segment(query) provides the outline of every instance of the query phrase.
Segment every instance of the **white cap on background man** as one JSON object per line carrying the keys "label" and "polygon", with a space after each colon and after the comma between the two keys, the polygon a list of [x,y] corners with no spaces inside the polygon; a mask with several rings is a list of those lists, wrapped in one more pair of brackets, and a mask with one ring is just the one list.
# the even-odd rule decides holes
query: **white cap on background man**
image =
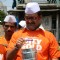
{"label": "white cap on background man", "polygon": [[29,2],[31,3],[27,3],[25,10],[25,13],[28,14],[32,14],[37,12],[40,11],[40,8],[38,3],[36,2]]}
{"label": "white cap on background man", "polygon": [[7,15],[4,20],[4,22],[17,22],[15,16],[13,15]]}

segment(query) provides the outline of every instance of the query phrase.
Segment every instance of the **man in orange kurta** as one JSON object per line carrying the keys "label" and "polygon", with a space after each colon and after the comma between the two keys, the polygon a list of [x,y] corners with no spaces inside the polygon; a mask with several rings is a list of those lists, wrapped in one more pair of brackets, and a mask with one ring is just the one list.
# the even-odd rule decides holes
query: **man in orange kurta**
{"label": "man in orange kurta", "polygon": [[48,59],[54,60],[58,60],[57,56],[56,55],[56,54],[58,50],[58,46],[59,46],[57,41],[55,37],[52,33],[47,31],[42,27],[41,22],[42,18],[41,20],[42,16],[41,18],[40,8],[38,4],[39,3],[33,2],[31,2],[27,4],[25,10],[25,14],[26,28],[25,28],[14,33],[12,37],[8,47],[7,56],[6,55],[7,59],[8,60],[50,60]]}
{"label": "man in orange kurta", "polygon": [[[16,29],[17,26],[15,17],[13,15],[9,15],[5,17],[3,24],[4,34],[5,32],[4,36],[1,36],[0,39],[0,46],[2,46],[0,49],[0,54],[6,55],[5,54],[6,54],[7,47],[10,41],[12,35]],[[1,57],[3,55],[0,55],[0,56]],[[3,58],[6,60],[4,57]],[[4,47],[5,47],[5,48],[4,49]],[[3,53],[1,53],[1,52],[2,52]],[[4,53],[4,52],[5,52],[6,53]]]}

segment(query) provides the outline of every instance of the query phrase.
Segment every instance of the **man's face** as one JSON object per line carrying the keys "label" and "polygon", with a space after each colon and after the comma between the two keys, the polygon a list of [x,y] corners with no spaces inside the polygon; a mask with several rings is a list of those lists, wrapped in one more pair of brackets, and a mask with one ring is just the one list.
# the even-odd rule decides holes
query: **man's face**
{"label": "man's face", "polygon": [[14,23],[6,22],[5,23],[3,26],[3,27],[5,34],[10,35],[11,36],[14,32],[16,29],[16,27]]}
{"label": "man's face", "polygon": [[39,17],[37,13],[33,14],[25,14],[26,25],[29,30],[36,30],[39,26],[41,22],[41,17],[40,15]]}

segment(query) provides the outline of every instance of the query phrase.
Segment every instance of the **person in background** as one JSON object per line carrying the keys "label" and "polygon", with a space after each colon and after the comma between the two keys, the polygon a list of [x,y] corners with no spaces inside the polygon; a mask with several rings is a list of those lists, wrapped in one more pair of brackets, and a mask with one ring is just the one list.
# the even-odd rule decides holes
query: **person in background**
{"label": "person in background", "polygon": [[[15,16],[11,15],[7,15],[4,20],[2,24],[3,24],[4,34],[4,35],[0,37],[0,45],[2,48],[0,50],[0,55],[2,52],[3,56],[6,51],[3,50],[6,50],[11,38],[13,33],[15,32],[17,28],[17,24],[16,21]],[[0,57],[2,56],[1,54]],[[5,58],[4,57],[4,59],[5,59]]]}
{"label": "person in background", "polygon": [[25,29],[19,30],[13,34],[13,35],[10,41],[7,51],[6,59],[9,60],[50,60],[48,59],[53,60],[58,60],[58,57],[54,54],[56,54],[58,50],[58,46],[59,46],[55,36],[50,32],[45,30],[42,25],[41,19],[42,21],[42,16],[40,10],[41,12],[39,4],[36,2],[29,2],[31,3],[27,3],[25,10],[25,15],[26,27],[24,28]]}
{"label": "person in background", "polygon": [[21,20],[19,23],[18,27],[19,31],[21,28],[25,28],[26,26],[26,21],[25,20]]}

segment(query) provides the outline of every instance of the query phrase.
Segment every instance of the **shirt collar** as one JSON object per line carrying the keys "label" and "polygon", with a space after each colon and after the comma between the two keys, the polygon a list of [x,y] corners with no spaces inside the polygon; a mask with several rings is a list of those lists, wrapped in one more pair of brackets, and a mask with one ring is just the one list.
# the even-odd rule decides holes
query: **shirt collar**
{"label": "shirt collar", "polygon": [[[35,29],[37,30],[42,29],[44,32],[45,30],[42,24],[38,27],[40,28]],[[26,28],[26,27],[27,26],[23,27]]]}
{"label": "shirt collar", "polygon": [[[40,27],[35,30],[41,30],[43,36],[44,35],[45,36],[44,30],[45,32],[45,30],[42,24],[39,26]],[[24,32],[26,30],[26,26],[23,30]]]}
{"label": "shirt collar", "polygon": [[44,32],[45,30],[42,24],[41,24],[37,30],[42,29]]}

